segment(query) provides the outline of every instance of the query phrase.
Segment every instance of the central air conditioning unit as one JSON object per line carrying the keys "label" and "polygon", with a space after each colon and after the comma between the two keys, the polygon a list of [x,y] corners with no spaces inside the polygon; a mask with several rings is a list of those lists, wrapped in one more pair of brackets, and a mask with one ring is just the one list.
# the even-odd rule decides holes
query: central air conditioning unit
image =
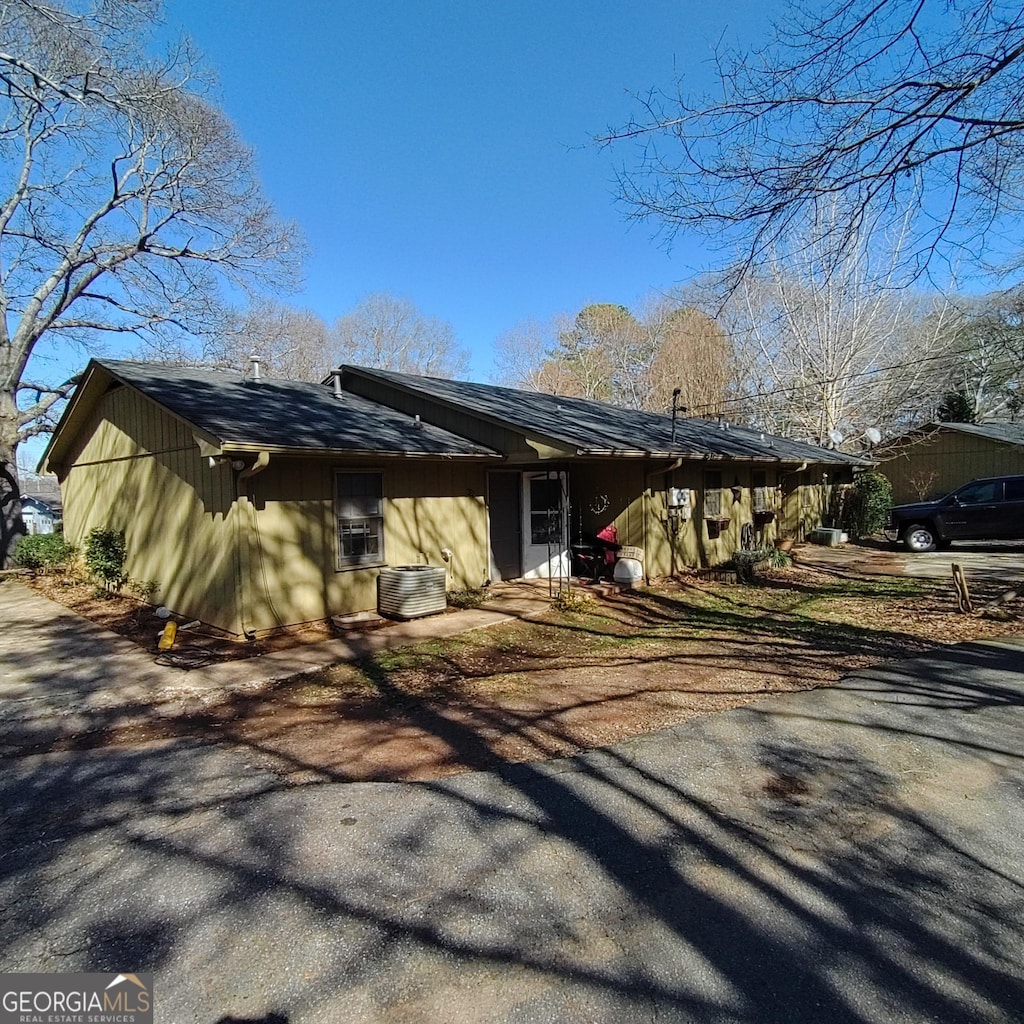
{"label": "central air conditioning unit", "polygon": [[446,610],[446,586],[447,570],[443,567],[424,565],[408,565],[384,568],[378,578],[378,612],[385,617],[406,620],[441,613]]}
{"label": "central air conditioning unit", "polygon": [[820,527],[812,531],[810,539],[812,543],[825,546],[837,546],[844,542],[842,531],[838,529]]}

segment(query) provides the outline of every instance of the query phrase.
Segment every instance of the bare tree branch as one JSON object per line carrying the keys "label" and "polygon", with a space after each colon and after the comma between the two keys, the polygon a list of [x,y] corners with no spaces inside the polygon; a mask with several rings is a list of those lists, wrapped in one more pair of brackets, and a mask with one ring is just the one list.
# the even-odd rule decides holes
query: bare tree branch
{"label": "bare tree branch", "polygon": [[721,97],[689,96],[680,82],[674,95],[653,92],[639,102],[641,116],[601,137],[604,143],[632,140],[642,147],[635,165],[620,176],[620,193],[635,217],[658,219],[669,238],[679,230],[696,230],[716,238],[727,250],[739,245],[744,268],[750,268],[814,216],[814,206],[841,198],[848,219],[830,225],[829,243],[837,261],[862,228],[864,216],[874,208],[887,208],[900,220],[909,209],[919,214],[903,258],[918,273],[937,255],[955,261],[960,253],[989,258],[984,246],[994,228],[1018,220],[1024,199],[1024,9],[1010,0],[916,0],[833,0],[823,11],[815,5],[790,7],[767,48],[754,53],[720,53],[718,61]]}
{"label": "bare tree branch", "polygon": [[[222,323],[222,285],[249,290],[287,288],[295,279],[303,249],[293,226],[278,222],[255,177],[253,157],[223,113],[207,100],[205,76],[186,42],[174,46],[161,58],[150,57],[150,33],[161,12],[156,0],[0,0],[0,219],[0,463],[15,466],[18,440],[49,430],[66,390],[21,388],[38,342],[46,337],[88,344],[108,334],[132,334],[171,347],[190,335],[205,335]],[[19,408],[17,398],[37,389],[37,401]],[[13,536],[13,524],[7,524],[2,536]]]}
{"label": "bare tree branch", "polygon": [[[954,313],[948,302],[922,296],[910,288],[900,257],[904,236],[883,234],[870,222],[855,246],[847,245],[844,259],[837,261],[828,244],[829,224],[808,223],[806,239],[793,238],[790,247],[774,249],[755,272],[744,273],[738,284],[729,283],[720,321],[732,336],[737,393],[729,404],[733,415],[765,430],[805,439],[827,447],[854,447],[870,428],[892,436],[931,418],[949,380],[955,339],[951,329]],[[842,219],[846,212],[837,204],[834,216]]]}
{"label": "bare tree branch", "polygon": [[459,345],[451,324],[423,313],[408,299],[387,293],[375,293],[365,297],[335,322],[334,333],[342,361],[401,372],[417,373],[442,377],[457,377],[466,372],[470,354]]}

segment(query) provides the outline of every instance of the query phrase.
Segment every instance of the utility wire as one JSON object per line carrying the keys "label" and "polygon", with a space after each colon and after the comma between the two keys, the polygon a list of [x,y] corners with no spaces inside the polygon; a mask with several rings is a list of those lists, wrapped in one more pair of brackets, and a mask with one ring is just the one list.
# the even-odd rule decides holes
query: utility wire
{"label": "utility wire", "polygon": [[[903,361],[898,363],[874,367],[855,373],[838,376],[756,392],[746,395],[723,399],[718,402],[691,407],[688,411],[693,412],[718,409],[723,406],[813,389],[847,380],[873,376],[887,371],[905,368],[907,362]],[[974,350],[963,350],[918,357],[915,361],[918,365],[923,362],[946,361],[971,354]],[[892,378],[891,383],[912,382],[913,377],[900,378]],[[869,386],[872,382],[865,381],[855,387]]]}

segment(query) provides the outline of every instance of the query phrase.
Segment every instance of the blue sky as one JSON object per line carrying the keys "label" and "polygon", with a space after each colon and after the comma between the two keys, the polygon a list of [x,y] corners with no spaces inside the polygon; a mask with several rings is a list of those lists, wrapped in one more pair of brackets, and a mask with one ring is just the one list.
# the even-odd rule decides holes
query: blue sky
{"label": "blue sky", "polygon": [[167,31],[189,34],[219,76],[219,101],[258,155],[260,174],[280,214],[298,222],[312,246],[304,291],[286,300],[333,320],[370,291],[388,291],[409,297],[425,312],[452,322],[461,343],[472,351],[471,376],[485,380],[491,369],[493,339],[524,318],[542,319],[598,300],[630,304],[651,290],[669,288],[709,262],[700,245],[681,239],[669,254],[653,236],[654,225],[630,223],[614,197],[615,170],[631,153],[599,149],[591,136],[626,120],[637,108],[629,93],[672,84],[676,68],[685,69],[696,86],[713,82],[708,62],[719,38],[751,40],[766,33],[768,19],[746,3],[648,2],[522,2],[512,5],[468,0],[360,3],[299,0],[286,8],[276,0],[167,0]]}
{"label": "blue sky", "polygon": [[[615,171],[631,160],[633,149],[600,149],[592,137],[638,113],[636,94],[673,86],[678,70],[697,91],[714,88],[713,53],[719,42],[748,46],[768,37],[770,4],[657,0],[631,4],[612,0],[522,0],[514,5],[465,0],[334,0],[165,0],[165,24],[157,30],[157,43],[188,35],[218,78],[214,96],[255,151],[264,188],[282,216],[297,222],[311,245],[304,290],[283,300],[333,321],[369,292],[384,291],[411,298],[423,312],[452,322],[459,342],[472,353],[469,377],[486,381],[493,369],[493,340],[522,320],[575,312],[592,301],[632,304],[651,291],[668,289],[709,265],[703,241],[679,238],[669,253],[655,236],[656,224],[630,222],[615,198]],[[40,376],[62,379],[84,365],[87,353],[42,346],[34,357]],[[34,466],[47,439],[38,437],[23,445],[18,461]],[[130,355],[130,343],[107,339],[106,354]]]}

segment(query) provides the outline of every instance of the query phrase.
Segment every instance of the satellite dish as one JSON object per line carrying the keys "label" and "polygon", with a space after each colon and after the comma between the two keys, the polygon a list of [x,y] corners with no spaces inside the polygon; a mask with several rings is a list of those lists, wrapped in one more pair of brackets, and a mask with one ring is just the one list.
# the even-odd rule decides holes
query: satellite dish
{"label": "satellite dish", "polygon": [[827,433],[829,438],[836,446],[842,443],[844,439],[844,435],[836,429],[832,429]]}
{"label": "satellite dish", "polygon": [[875,444],[879,443],[881,439],[881,433],[877,428],[871,427],[865,428],[865,435],[870,443]]}

